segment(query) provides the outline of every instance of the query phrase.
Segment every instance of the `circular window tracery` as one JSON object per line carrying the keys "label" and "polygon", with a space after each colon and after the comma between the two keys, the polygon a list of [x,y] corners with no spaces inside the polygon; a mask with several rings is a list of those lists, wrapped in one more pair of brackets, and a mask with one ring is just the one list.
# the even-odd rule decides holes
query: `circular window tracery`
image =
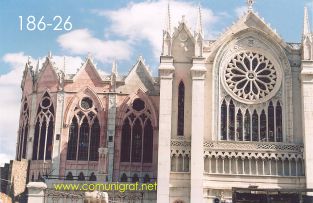
{"label": "circular window tracery", "polygon": [[86,110],[90,109],[93,105],[93,101],[89,98],[88,97],[84,97],[81,101],[81,108]]}
{"label": "circular window tracery", "polygon": [[223,83],[227,92],[231,95],[236,99],[245,103],[260,103],[266,101],[272,97],[278,90],[281,82],[281,77],[278,75],[280,74],[270,59],[261,54],[253,52],[244,52],[237,54],[231,58],[224,71],[223,78]]}
{"label": "circular window tracery", "polygon": [[136,111],[140,111],[144,109],[145,107],[145,102],[142,100],[138,98],[136,98],[133,102],[132,106],[134,110],[135,108]]}
{"label": "circular window tracery", "polygon": [[41,102],[40,105],[43,109],[48,109],[52,104],[52,103],[49,97],[44,97]]}

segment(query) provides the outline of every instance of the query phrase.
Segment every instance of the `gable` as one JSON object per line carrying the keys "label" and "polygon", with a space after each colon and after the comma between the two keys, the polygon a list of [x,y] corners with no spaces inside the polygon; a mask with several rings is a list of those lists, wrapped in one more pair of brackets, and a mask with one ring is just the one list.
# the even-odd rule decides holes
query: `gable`
{"label": "gable", "polygon": [[40,72],[39,75],[37,82],[37,89],[39,92],[48,89],[50,89],[50,91],[57,91],[58,89],[59,83],[59,79],[57,75],[56,71],[52,65],[50,59],[47,59],[43,66],[43,67]]}
{"label": "gable", "polygon": [[181,23],[178,28],[174,33],[173,35],[172,50],[172,55],[174,59],[174,62],[191,62],[195,52],[194,45],[195,47],[194,39],[190,32],[185,23]]}
{"label": "gable", "polygon": [[101,86],[102,82],[103,82],[98,72],[91,61],[88,58],[86,62],[76,74],[73,79],[74,83],[79,83],[83,84],[87,86],[92,86],[96,87]]}
{"label": "gable", "polygon": [[145,92],[149,92],[151,93],[155,91],[154,85],[154,81],[152,77],[150,72],[144,63],[142,58],[140,57],[138,61],[125,79],[125,84],[122,86],[118,87],[117,91],[121,92],[130,93],[131,93],[138,90],[139,89],[143,90]]}
{"label": "gable", "polygon": [[286,43],[284,41],[277,33],[276,30],[274,30],[262,19],[256,14],[254,12],[250,11],[243,16],[235,23],[229,28],[214,42],[204,49],[210,51],[210,57],[214,56],[221,46],[226,43],[241,35],[242,33],[246,33],[251,31],[257,33],[261,34],[269,38],[281,47],[291,51],[291,47]]}
{"label": "gable", "polygon": [[146,90],[153,89],[153,81],[151,80],[151,76],[148,72],[146,68],[143,63],[140,62],[137,66],[127,77],[125,81],[125,85],[132,87],[135,89],[141,88]]}

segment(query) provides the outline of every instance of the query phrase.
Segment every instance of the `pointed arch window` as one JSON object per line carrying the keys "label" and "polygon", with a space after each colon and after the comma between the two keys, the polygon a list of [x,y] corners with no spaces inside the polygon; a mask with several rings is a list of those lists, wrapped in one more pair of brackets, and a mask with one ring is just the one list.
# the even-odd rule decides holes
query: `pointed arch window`
{"label": "pointed arch window", "polygon": [[98,155],[98,151],[100,140],[100,124],[99,120],[97,116],[97,109],[95,108],[91,99],[87,97],[83,98],[79,107],[76,107],[74,112],[75,114],[71,122],[69,130],[69,137],[67,151],[67,160],[95,161],[97,161],[99,156]]}
{"label": "pointed arch window", "polygon": [[26,97],[25,99],[22,106],[20,118],[19,134],[18,139],[17,156],[17,160],[19,160],[23,158],[25,159],[26,157],[26,153],[27,141],[29,125],[29,109]]}
{"label": "pointed arch window", "polygon": [[147,163],[152,163],[153,155],[153,128],[151,120],[151,114],[150,110],[145,109],[141,109],[139,112],[134,109],[128,109],[126,118],[124,120],[122,128],[121,143],[121,156],[120,158],[121,162]]}
{"label": "pointed arch window", "polygon": [[262,142],[283,142],[284,125],[283,121],[284,109],[282,102],[284,99],[285,85],[282,81],[284,73],[277,60],[265,54],[257,51],[245,51],[239,50],[231,53],[226,51],[221,59],[220,64],[216,73],[218,77],[215,76],[215,83],[218,93],[215,102],[218,106],[219,113],[217,116],[219,124],[218,126],[219,140]]}
{"label": "pointed arch window", "polygon": [[177,135],[184,135],[184,111],[185,93],[185,87],[183,82],[182,80],[179,84],[178,89],[178,111],[177,128]]}
{"label": "pointed arch window", "polygon": [[43,97],[39,105],[37,112],[34,141],[33,146],[33,154],[32,159],[35,160],[51,160],[53,147],[52,142],[53,142],[54,120],[54,108],[53,103],[49,94],[46,92]]}

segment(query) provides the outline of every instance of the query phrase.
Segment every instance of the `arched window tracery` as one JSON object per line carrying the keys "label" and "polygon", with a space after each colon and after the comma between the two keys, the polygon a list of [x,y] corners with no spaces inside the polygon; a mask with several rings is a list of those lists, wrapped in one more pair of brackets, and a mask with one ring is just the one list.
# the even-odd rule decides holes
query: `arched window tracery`
{"label": "arched window tracery", "polygon": [[29,126],[29,109],[26,97],[25,99],[22,106],[20,118],[19,134],[18,139],[17,156],[17,160],[24,159],[26,158],[26,153],[27,141]]}
{"label": "arched window tracery", "polygon": [[35,133],[33,147],[33,154],[32,159],[35,160],[51,160],[53,147],[52,144],[53,140],[54,122],[54,108],[53,103],[49,94],[46,92],[43,97],[39,104],[38,111],[37,109],[37,114],[35,128]]}
{"label": "arched window tracery", "polygon": [[283,142],[283,114],[281,89],[282,79],[282,73],[275,60],[260,53],[249,51],[242,51],[229,56],[229,60],[225,60],[223,67],[220,73],[222,86],[220,101],[222,101],[219,107],[220,111],[219,116],[219,140],[240,141]]}
{"label": "arched window tracery", "polygon": [[[121,162],[146,163],[152,163],[153,155],[153,128],[151,120],[151,111],[145,107],[139,109],[130,108],[126,110],[127,114],[124,120],[122,128],[121,143],[121,156],[120,158]],[[133,101],[139,101],[144,102],[144,101],[138,98]]]}
{"label": "arched window tracery", "polygon": [[100,140],[100,123],[97,114],[98,114],[97,110],[93,104],[93,101],[89,97],[85,97],[80,101],[80,105],[77,107],[75,107],[74,114],[73,118],[72,118],[69,130],[69,137],[67,151],[67,160],[96,161],[98,160],[98,151]]}
{"label": "arched window tracery", "polygon": [[[255,109],[247,110],[249,109],[241,110],[240,108],[235,112],[235,116],[230,116],[233,112],[232,107],[233,109],[236,104],[231,98],[229,102],[223,101],[221,105],[221,117],[220,124],[221,128],[220,137],[221,140],[252,141],[271,142],[283,142],[282,107],[279,101],[275,102],[276,106],[272,101],[269,101],[267,106],[260,110]],[[233,140],[232,134],[233,136],[232,127],[236,133],[236,135]],[[231,120],[236,119],[236,124]],[[229,116],[227,121],[227,115]]]}

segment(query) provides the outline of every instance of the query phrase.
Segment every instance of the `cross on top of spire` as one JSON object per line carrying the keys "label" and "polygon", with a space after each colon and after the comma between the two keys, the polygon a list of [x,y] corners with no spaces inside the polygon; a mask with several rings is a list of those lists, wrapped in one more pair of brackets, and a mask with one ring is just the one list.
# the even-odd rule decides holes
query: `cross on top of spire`
{"label": "cross on top of spire", "polygon": [[255,0],[247,0],[247,3],[248,11],[252,11],[253,9],[253,5],[255,2]]}

